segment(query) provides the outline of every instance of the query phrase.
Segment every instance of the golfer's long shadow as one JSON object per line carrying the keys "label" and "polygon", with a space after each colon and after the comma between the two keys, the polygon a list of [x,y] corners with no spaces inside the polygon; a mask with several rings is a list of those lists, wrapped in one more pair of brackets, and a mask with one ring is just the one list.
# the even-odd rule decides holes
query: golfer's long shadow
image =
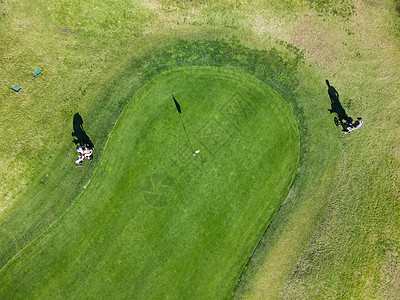
{"label": "golfer's long shadow", "polygon": [[331,102],[331,109],[327,109],[332,113],[336,113],[338,117],[339,121],[343,123],[348,120],[348,116],[346,113],[339,100],[339,95],[335,88],[331,86],[328,80],[326,80],[326,84],[328,85],[328,92]]}
{"label": "golfer's long shadow", "polygon": [[90,147],[88,148],[94,148],[94,146],[92,142],[88,136],[83,128],[83,120],[79,113],[76,113],[73,118],[73,130],[72,135],[76,138],[72,141],[77,145]]}

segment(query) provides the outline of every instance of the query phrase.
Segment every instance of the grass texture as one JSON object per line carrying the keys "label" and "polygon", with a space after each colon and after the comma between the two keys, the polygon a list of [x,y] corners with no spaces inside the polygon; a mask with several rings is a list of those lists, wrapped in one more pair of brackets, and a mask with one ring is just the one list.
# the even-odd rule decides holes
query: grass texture
{"label": "grass texture", "polygon": [[[399,222],[400,155],[398,94],[399,70],[400,21],[394,1],[329,0],[259,1],[181,1],[163,0],[141,1],[42,1],[0,1],[0,146],[0,266],[4,266],[17,255],[22,256],[30,250],[33,256],[52,249],[31,250],[35,245],[56,228],[81,201],[75,202],[86,189],[102,158],[106,143],[118,118],[135,93],[152,78],[166,71],[187,66],[213,66],[231,69],[253,76],[280,94],[290,106],[296,118],[300,135],[300,160],[292,187],[266,231],[253,256],[245,268],[233,297],[252,299],[315,299],[322,298],[353,299],[400,298]],[[85,130],[95,144],[95,161],[76,169],[72,164],[76,157],[71,135],[73,115],[78,112],[82,115]],[[325,79],[337,89],[341,103],[349,116],[365,118],[363,127],[349,135],[344,135],[334,126]],[[10,263],[0,274],[1,280],[13,280],[13,274],[4,271],[12,267],[17,275],[19,267]],[[38,66],[44,71],[34,79],[31,74]],[[216,298],[229,298],[231,292],[228,288]],[[17,94],[10,89],[15,83],[23,89]],[[16,296],[25,290],[7,291]],[[49,281],[41,283],[51,291]],[[48,293],[47,299],[58,295]]]}

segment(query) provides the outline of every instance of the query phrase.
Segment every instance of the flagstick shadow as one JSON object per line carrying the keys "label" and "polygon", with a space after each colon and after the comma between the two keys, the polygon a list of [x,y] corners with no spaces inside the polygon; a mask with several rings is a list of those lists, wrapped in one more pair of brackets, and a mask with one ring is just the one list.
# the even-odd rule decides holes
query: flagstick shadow
{"label": "flagstick shadow", "polygon": [[186,134],[187,139],[189,143],[191,150],[194,156],[197,153],[194,150],[188,134],[182,118],[181,115],[181,108],[179,104],[175,98],[173,94],[172,97],[174,101],[177,111],[178,111],[181,122],[181,123]]}

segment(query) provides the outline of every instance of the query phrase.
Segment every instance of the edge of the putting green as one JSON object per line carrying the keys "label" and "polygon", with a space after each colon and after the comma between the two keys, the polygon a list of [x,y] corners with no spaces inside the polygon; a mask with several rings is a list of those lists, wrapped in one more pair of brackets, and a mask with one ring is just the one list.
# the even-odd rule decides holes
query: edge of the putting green
{"label": "edge of the putting green", "polygon": [[[12,263],[20,254],[37,240],[54,227],[76,204],[84,193],[89,185],[96,174],[102,159],[104,158],[101,156],[99,161],[93,174],[88,180],[79,193],[74,199],[69,207],[55,220],[43,231],[36,237],[15,254],[0,270],[0,274],[6,269],[8,265]],[[103,153],[106,148],[114,130],[125,109],[140,90],[151,80],[153,80],[153,78],[146,82],[137,90],[121,112],[116,120],[113,125],[108,135],[103,149]]]}
{"label": "edge of the putting green", "polygon": [[[134,94],[123,109],[114,123],[107,137],[103,151],[107,148],[108,144],[121,117],[134,98],[150,83],[159,77],[172,72],[197,69],[215,69],[223,70],[223,72],[232,74],[239,73],[243,76],[247,77],[252,81],[262,86],[266,86],[282,98],[283,105],[287,106],[288,110],[292,115],[296,124],[297,139],[299,148],[296,165],[296,171],[298,168],[300,157],[301,149],[299,125],[297,118],[288,102],[277,91],[267,84],[254,76],[236,69],[224,67],[206,66],[184,66],[181,67],[169,69],[156,75],[143,84]],[[86,190],[95,176],[103,158],[103,156],[101,156],[96,168],[92,175],[72,203],[62,214],[34,239],[19,251],[0,269],[0,274],[14,261],[18,258],[18,256],[33,244],[62,220],[63,217],[74,207]],[[287,196],[290,191],[298,172],[295,171],[288,186],[288,189],[276,211],[266,225],[265,223],[265,229],[257,240],[257,242],[253,249],[253,250],[243,266],[241,272],[237,278],[236,283],[231,293],[235,291],[240,283],[240,279],[258,247],[263,237],[266,233],[271,223],[277,215]]]}
{"label": "edge of the putting green", "polygon": [[[101,156],[99,161],[93,174],[88,180],[80,192],[74,199],[71,205],[53,222],[49,226],[30,242],[26,245],[13,256],[0,270],[0,274],[6,269],[8,265],[12,263],[20,254],[37,240],[54,227],[69,211],[71,209],[74,207],[86,190],[95,176],[102,160],[104,156]],[[107,147],[115,128],[119,121],[125,110],[139,92],[150,82],[156,79],[160,75],[177,69],[171,69],[157,75],[145,82],[143,84],[134,94],[130,100],[127,103],[123,109],[114,123],[107,137],[106,141],[104,145],[103,153]],[[185,66],[181,68],[186,68]]]}

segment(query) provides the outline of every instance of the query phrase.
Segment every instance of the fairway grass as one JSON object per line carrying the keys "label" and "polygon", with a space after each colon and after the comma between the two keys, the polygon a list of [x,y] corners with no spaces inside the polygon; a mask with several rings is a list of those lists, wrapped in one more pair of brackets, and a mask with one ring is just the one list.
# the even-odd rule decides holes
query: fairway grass
{"label": "fairway grass", "polygon": [[[165,72],[151,80],[139,90],[125,109],[111,135],[101,161],[91,182],[74,206],[49,230],[22,252],[2,270],[0,288],[2,297],[40,298],[54,296],[66,298],[184,298],[216,299],[231,294],[243,268],[257,243],[288,192],[295,174],[299,157],[299,134],[295,118],[289,106],[277,92],[252,76],[223,68],[207,67],[187,67]],[[182,108],[182,118],[194,148],[202,150],[194,157],[172,99],[173,93]]]}

